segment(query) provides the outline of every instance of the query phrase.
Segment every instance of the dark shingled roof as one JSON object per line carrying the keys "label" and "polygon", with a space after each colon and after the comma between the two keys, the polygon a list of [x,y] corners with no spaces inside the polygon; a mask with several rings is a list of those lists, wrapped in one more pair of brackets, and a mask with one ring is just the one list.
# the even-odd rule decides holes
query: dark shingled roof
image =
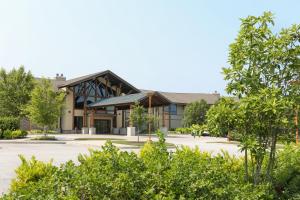
{"label": "dark shingled roof", "polygon": [[166,98],[173,103],[183,104],[187,104],[192,102],[199,101],[203,99],[204,100],[209,104],[213,104],[220,99],[220,94],[218,93],[180,93],[162,92],[158,92]]}
{"label": "dark shingled roof", "polygon": [[147,97],[147,93],[140,92],[142,93],[139,93],[127,95],[122,96],[114,97],[103,99],[94,103],[91,104],[87,107],[102,107],[115,105],[120,104],[125,104],[123,105],[134,103],[142,100]]}

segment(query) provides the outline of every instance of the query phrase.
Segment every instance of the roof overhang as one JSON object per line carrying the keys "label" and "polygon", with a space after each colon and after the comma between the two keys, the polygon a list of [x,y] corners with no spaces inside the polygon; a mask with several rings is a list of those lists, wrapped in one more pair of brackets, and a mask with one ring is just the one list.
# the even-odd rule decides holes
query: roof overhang
{"label": "roof overhang", "polygon": [[145,107],[149,107],[149,102],[150,102],[149,98],[151,97],[151,106],[160,106],[169,105],[171,102],[158,92],[153,92],[149,93],[140,93],[122,96],[117,97],[113,97],[105,99],[103,99],[88,106],[90,108],[99,108],[113,106],[120,108],[129,108],[129,107],[137,102]]}

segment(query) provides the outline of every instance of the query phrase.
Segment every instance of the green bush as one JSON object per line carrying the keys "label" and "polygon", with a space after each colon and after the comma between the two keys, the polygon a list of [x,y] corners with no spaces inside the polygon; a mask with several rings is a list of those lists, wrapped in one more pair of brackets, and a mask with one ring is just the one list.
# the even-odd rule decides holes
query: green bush
{"label": "green bush", "polygon": [[17,138],[22,138],[26,136],[27,136],[27,131],[21,130],[16,130],[11,132],[11,137],[12,139]]}
{"label": "green bush", "polygon": [[0,117],[0,131],[10,130],[14,130],[19,129],[19,124],[20,122],[18,118],[12,117]]}
{"label": "green bush", "polygon": [[287,199],[300,199],[300,146],[291,145],[287,145],[284,150],[279,152],[273,177],[275,178],[274,188],[276,189],[277,193]]}
{"label": "green bush", "polygon": [[12,136],[12,131],[10,130],[7,130],[3,131],[3,133],[2,138],[7,139],[12,139],[11,134]]}
{"label": "green bush", "polygon": [[178,127],[180,128],[176,128],[175,131],[176,133],[181,134],[190,134],[191,132],[191,131],[190,127]]}
{"label": "green bush", "polygon": [[26,136],[27,135],[27,131],[21,130],[5,130],[1,136],[1,138],[6,139],[13,139],[22,138]]}
{"label": "green bush", "polygon": [[225,153],[214,156],[208,153],[186,147],[179,148],[173,153],[168,153],[162,134],[159,134],[159,142],[154,143],[149,141],[141,151],[140,156],[132,152],[122,152],[109,141],[103,146],[101,151],[97,150],[91,150],[89,155],[80,155],[78,158],[79,164],[75,166],[74,162],[70,161],[58,167],[54,167],[51,163],[45,163],[38,161],[34,158],[26,160],[21,156],[22,164],[16,171],[17,177],[12,183],[9,193],[3,196],[3,199],[97,199],[110,199],[114,200],[125,199],[226,199],[273,199],[273,188],[268,184],[264,183],[259,185],[255,185],[245,182],[243,178],[243,160],[238,158],[232,157]]}

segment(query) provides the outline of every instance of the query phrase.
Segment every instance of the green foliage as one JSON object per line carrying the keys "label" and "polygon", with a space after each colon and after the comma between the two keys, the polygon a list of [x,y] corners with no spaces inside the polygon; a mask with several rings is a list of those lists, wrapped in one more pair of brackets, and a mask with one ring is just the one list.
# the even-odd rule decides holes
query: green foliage
{"label": "green foliage", "polygon": [[291,82],[294,80],[299,80],[299,62],[300,48],[299,44],[300,30],[300,25],[296,24],[288,28],[283,29],[278,33],[273,33],[274,19],[273,14],[269,12],[265,12],[261,17],[250,16],[240,21],[242,21],[240,30],[235,42],[230,45],[229,58],[230,67],[222,69],[226,80],[228,80],[227,91],[241,97],[241,96],[255,93],[262,88],[271,87],[277,87],[281,91],[283,95],[296,97],[298,95],[293,92],[297,92]]}
{"label": "green foliage", "polygon": [[211,134],[217,136],[224,136],[228,135],[229,132],[233,130],[235,121],[236,121],[238,117],[237,114],[237,102],[235,102],[233,98],[221,98],[218,103],[212,106],[208,111],[206,117],[206,121],[207,127],[210,133]]}
{"label": "green foliage", "polygon": [[51,83],[50,80],[45,79],[41,79],[40,83],[36,86],[31,95],[32,97],[30,104],[27,106],[26,110],[28,113],[29,117],[32,121],[33,122],[44,127],[44,129],[51,127],[58,121],[58,117],[60,116],[64,104],[64,100],[65,94],[60,92],[55,92]]}
{"label": "green foliage", "polygon": [[12,181],[10,191],[11,192],[13,193],[23,189],[45,177],[49,177],[56,169],[57,168],[52,165],[52,162],[48,163],[46,163],[36,160],[36,158],[32,156],[31,160],[26,160],[23,156],[19,156],[22,162],[20,166],[18,167],[16,171],[17,177]]}
{"label": "green foliage", "polygon": [[27,136],[27,131],[23,130],[15,130],[11,132],[11,137],[12,139],[17,138],[22,138],[26,136]]}
{"label": "green foliage", "polygon": [[193,124],[190,128],[191,129],[191,133],[194,137],[196,136],[200,136],[209,131],[208,130],[208,129],[206,124],[201,125],[197,124]]}
{"label": "green foliage", "polygon": [[168,153],[162,132],[157,132],[160,140],[156,143],[149,141],[140,152],[140,156],[132,152],[122,152],[109,141],[103,146],[101,151],[95,150],[90,150],[90,155],[80,155],[78,158],[80,164],[76,165],[71,161],[67,162],[59,167],[55,167],[50,163],[45,163],[38,161],[34,158],[26,160],[21,156],[22,164],[16,171],[17,175],[11,186],[9,194],[4,195],[3,199],[97,199],[212,199],[273,199],[274,195],[271,185],[264,183],[258,185],[254,185],[243,180],[243,160],[238,158],[232,157],[225,153],[220,154],[213,156],[209,153],[201,152],[197,149],[192,149],[185,147],[178,148],[174,153]]}
{"label": "green foliage", "polygon": [[141,105],[137,102],[131,107],[130,117],[129,115],[129,120],[132,125],[137,127],[139,132],[142,128],[142,127],[147,121],[146,109]]}
{"label": "green foliage", "polygon": [[[238,35],[234,42],[230,45],[229,56],[230,67],[222,69],[228,83],[226,88],[228,93],[232,94],[241,99],[239,109],[234,113],[236,114],[233,129],[238,133],[242,135],[242,149],[245,153],[245,177],[248,181],[248,149],[250,152],[250,156],[253,168],[251,170],[253,181],[256,184],[265,179],[272,182],[272,173],[276,159],[276,145],[279,135],[289,134],[289,127],[291,127],[293,110],[299,110],[299,86],[297,82],[300,76],[299,63],[300,47],[299,43],[300,33],[300,25],[292,25],[291,27],[283,29],[278,33],[273,33],[274,19],[273,14],[269,12],[265,12],[261,17],[249,16],[242,20],[241,27]],[[263,173],[262,166],[266,159],[268,163],[265,171],[267,172]]]}
{"label": "green foliage", "polygon": [[274,187],[278,193],[278,197],[282,196],[287,199],[299,199],[300,197],[300,147],[292,145],[287,145],[284,150],[279,152],[278,155],[274,172]]}
{"label": "green foliage", "polygon": [[0,117],[0,132],[5,130],[15,130],[19,128],[19,124],[20,124],[19,118],[11,117]]}
{"label": "green foliage", "polygon": [[34,79],[30,71],[26,72],[23,66],[22,66],[17,69],[13,69],[7,73],[4,69],[0,69],[0,116],[8,116],[19,117],[23,115],[23,109],[25,105],[29,102],[30,98],[30,93],[34,87]]}
{"label": "green foliage", "polygon": [[178,127],[180,128],[176,128],[175,131],[176,133],[183,134],[190,134],[191,132],[191,131],[190,127]]}
{"label": "green foliage", "polygon": [[27,136],[27,131],[21,130],[6,130],[1,134],[1,138],[6,139],[12,139],[23,138]]}
{"label": "green foliage", "polygon": [[207,111],[209,108],[209,106],[206,101],[202,100],[201,101],[193,102],[187,105],[186,106],[184,110],[183,119],[183,125],[186,127],[188,127],[194,124],[203,124],[205,120],[205,116]]}

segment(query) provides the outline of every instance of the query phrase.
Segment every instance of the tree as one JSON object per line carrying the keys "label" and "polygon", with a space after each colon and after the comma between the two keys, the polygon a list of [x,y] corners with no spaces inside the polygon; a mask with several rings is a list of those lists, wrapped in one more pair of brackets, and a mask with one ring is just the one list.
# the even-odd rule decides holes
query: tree
{"label": "tree", "polygon": [[209,108],[209,106],[205,100],[201,100],[201,101],[192,102],[185,107],[183,117],[183,123],[185,127],[192,126],[190,125],[197,124],[203,124],[205,121],[205,117],[206,113]]}
{"label": "tree", "polygon": [[26,109],[28,113],[29,118],[35,123],[41,126],[43,126],[45,132],[47,128],[51,127],[57,122],[59,117],[61,114],[64,103],[64,99],[65,95],[63,92],[58,92],[54,91],[53,87],[49,79],[41,79],[40,84],[39,82],[33,91],[32,90],[31,96],[31,100]]}
{"label": "tree", "polygon": [[34,79],[30,71],[26,72],[23,66],[22,66],[17,69],[13,69],[8,72],[3,69],[0,69],[0,116],[4,116],[19,117],[25,114],[22,111],[27,103],[30,101],[30,94],[34,87]]}
{"label": "tree", "polygon": [[218,136],[228,136],[228,139],[230,139],[230,131],[234,131],[234,124],[237,118],[237,113],[238,103],[232,98],[221,98],[218,103],[212,106],[208,111],[206,115],[206,121],[207,127],[210,133],[211,133]]}
{"label": "tree", "polygon": [[[237,119],[240,123],[236,123],[236,130],[243,134],[244,138],[241,144],[242,150],[249,150],[253,164],[252,175],[254,183],[257,184],[261,182],[262,172],[262,167],[265,159],[268,165],[265,173],[266,179],[271,180],[271,173],[274,168],[277,138],[280,134],[284,134],[289,131],[289,127],[291,127],[292,117],[291,113],[293,108],[292,102],[287,99],[280,96],[281,91],[279,89],[269,88],[259,90],[257,94],[249,95],[241,99],[239,110],[239,118]],[[247,158],[248,154],[245,154],[245,158]],[[245,174],[249,174],[247,170]]]}
{"label": "tree", "polygon": [[289,28],[283,29],[278,33],[273,33],[272,28],[274,25],[273,14],[269,12],[265,12],[261,17],[250,16],[241,20],[242,22],[240,30],[235,42],[230,45],[229,58],[230,67],[222,69],[228,83],[226,88],[227,92],[241,98],[241,104],[239,108],[242,115],[238,118],[239,122],[235,127],[243,133],[245,138],[242,144],[242,148],[246,153],[249,148],[251,156],[255,161],[254,178],[254,183],[258,184],[261,179],[261,167],[266,155],[268,158],[268,166],[266,174],[269,180],[271,180],[271,172],[274,164],[277,138],[291,120],[290,114],[292,107],[296,108],[299,92],[291,82],[299,79],[300,67],[296,64],[299,60],[300,50],[299,42],[300,34],[300,25],[294,25]]}
{"label": "tree", "polygon": [[140,106],[138,102],[137,102],[131,107],[131,111],[129,117],[130,124],[137,127],[138,139],[139,142],[139,134],[141,130],[143,125],[147,122],[146,110],[141,104]]}

